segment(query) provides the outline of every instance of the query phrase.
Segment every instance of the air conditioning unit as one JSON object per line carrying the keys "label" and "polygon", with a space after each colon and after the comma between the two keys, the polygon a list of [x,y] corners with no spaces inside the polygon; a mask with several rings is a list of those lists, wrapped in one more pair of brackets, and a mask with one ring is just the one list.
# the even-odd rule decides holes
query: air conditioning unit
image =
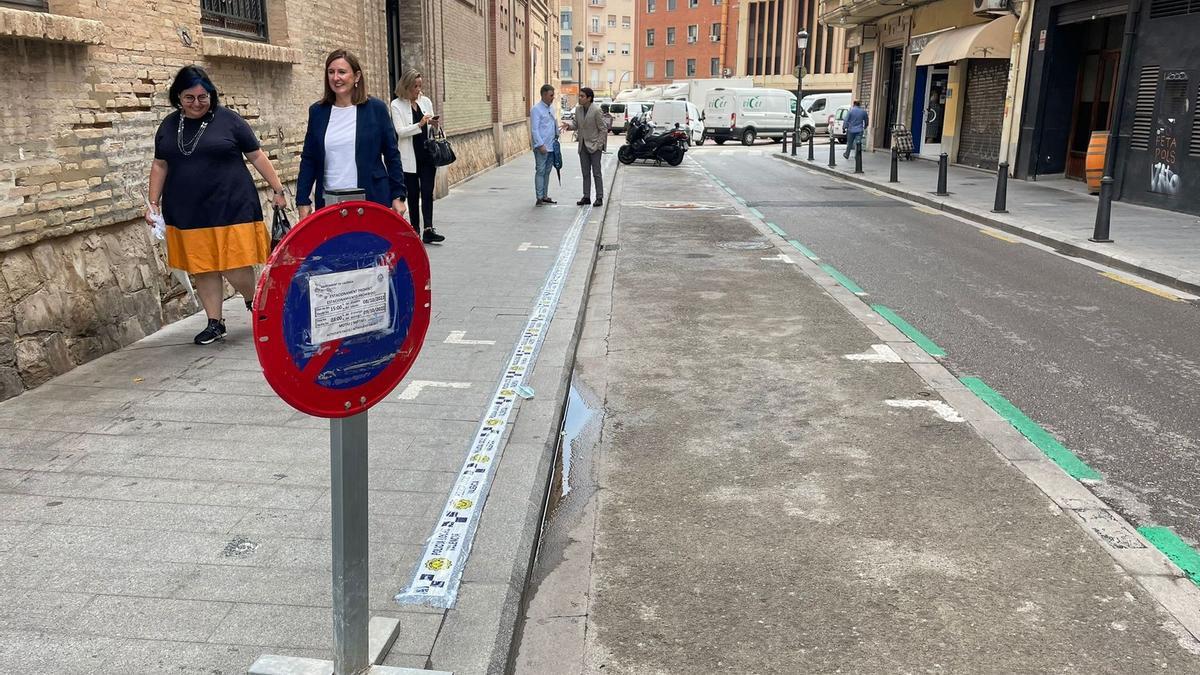
{"label": "air conditioning unit", "polygon": [[1010,12],[1010,0],[972,0],[973,9],[973,13],[977,15],[1004,14]]}
{"label": "air conditioning unit", "polygon": [[720,41],[720,36],[718,35],[710,35],[710,41],[715,43]]}

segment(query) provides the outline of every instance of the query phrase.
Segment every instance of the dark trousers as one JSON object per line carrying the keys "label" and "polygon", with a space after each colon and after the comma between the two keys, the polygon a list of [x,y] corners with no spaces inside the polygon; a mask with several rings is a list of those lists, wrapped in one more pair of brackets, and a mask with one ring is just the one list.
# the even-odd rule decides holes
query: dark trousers
{"label": "dark trousers", "polygon": [[584,198],[590,198],[592,179],[594,179],[597,200],[602,200],[604,195],[602,169],[602,151],[590,152],[581,144],[579,150],[579,155],[582,169],[583,193]]}
{"label": "dark trousers", "polygon": [[436,167],[431,163],[423,163],[418,160],[416,173],[404,173],[407,194],[408,218],[413,227],[419,234],[422,230],[422,220],[425,228],[433,228],[433,220],[434,186]]}

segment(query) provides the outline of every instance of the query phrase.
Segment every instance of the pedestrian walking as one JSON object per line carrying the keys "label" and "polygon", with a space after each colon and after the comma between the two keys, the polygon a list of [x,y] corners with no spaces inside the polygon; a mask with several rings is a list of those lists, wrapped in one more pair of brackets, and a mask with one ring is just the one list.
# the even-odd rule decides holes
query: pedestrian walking
{"label": "pedestrian walking", "polygon": [[222,312],[224,280],[228,280],[250,309],[256,283],[253,265],[264,263],[269,253],[269,237],[255,184],[244,162],[249,161],[274,192],[273,201],[276,207],[286,207],[283,185],[249,125],[236,113],[221,106],[217,89],[203,68],[187,65],[179,70],[169,89],[168,98],[175,111],[166,116],[156,131],[154,157],[150,171],[146,221],[151,223],[160,218],[164,221],[169,266],[193,274],[197,293],[209,321],[193,342],[203,346],[225,337],[226,329]]}
{"label": "pedestrian walking", "polygon": [[325,207],[327,191],[362,189],[365,193],[365,199],[389,207],[402,216],[406,213],[404,173],[388,105],[379,99],[369,96],[360,63],[353,53],[341,49],[331,52],[326,60],[323,98],[309,108],[308,121],[297,181],[297,202],[300,219],[312,213],[314,197],[317,208]]}
{"label": "pedestrian walking", "polygon": [[594,91],[589,87],[582,87],[579,92],[579,104],[575,110],[576,134],[583,179],[583,196],[576,205],[586,205],[590,202],[591,184],[594,176],[596,198],[593,205],[597,207],[602,206],[604,193],[602,171],[602,154],[606,148],[608,136],[608,128],[603,116],[600,105],[594,103]]}
{"label": "pedestrian walking", "polygon": [[426,146],[430,127],[440,125],[440,116],[433,114],[434,110],[431,100],[422,94],[423,75],[415,70],[409,70],[402,76],[395,89],[395,96],[390,105],[392,121],[398,137],[398,146],[404,171],[410,222],[425,243],[440,243],[446,238],[437,232],[433,227],[434,186],[437,168]]}
{"label": "pedestrian walking", "polygon": [[859,100],[854,100],[851,107],[846,115],[844,123],[846,127],[847,141],[844,157],[849,160],[850,153],[862,144],[862,138],[869,120],[868,112],[862,108]]}
{"label": "pedestrian walking", "polygon": [[541,100],[533,106],[530,113],[531,119],[531,132],[535,163],[535,189],[536,199],[535,206],[558,203],[548,196],[549,176],[552,166],[550,152],[558,132],[551,104],[556,96],[553,85],[545,84],[540,89]]}

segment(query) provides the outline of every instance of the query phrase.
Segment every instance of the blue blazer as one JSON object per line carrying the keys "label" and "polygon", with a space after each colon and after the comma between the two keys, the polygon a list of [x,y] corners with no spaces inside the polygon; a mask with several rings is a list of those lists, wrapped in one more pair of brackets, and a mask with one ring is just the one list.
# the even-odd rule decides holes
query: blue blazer
{"label": "blue blazer", "polygon": [[[400,154],[397,147],[396,134],[387,104],[377,98],[369,97],[365,103],[357,105],[355,153],[359,187],[365,190],[366,199],[390,208],[394,199],[406,200],[406,191]],[[314,185],[316,208],[324,208],[325,137],[332,109],[332,104],[315,103],[309,109],[308,124],[302,152],[297,185],[297,205],[312,205]]]}

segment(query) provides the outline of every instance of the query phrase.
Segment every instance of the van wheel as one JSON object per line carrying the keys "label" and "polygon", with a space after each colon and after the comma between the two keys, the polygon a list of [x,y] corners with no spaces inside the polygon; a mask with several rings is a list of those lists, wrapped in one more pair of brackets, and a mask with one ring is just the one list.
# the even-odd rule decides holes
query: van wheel
{"label": "van wheel", "polygon": [[743,145],[748,146],[752,146],[756,139],[756,131],[752,128],[748,128],[744,130],[741,141]]}
{"label": "van wheel", "polygon": [[700,137],[696,144],[698,146],[703,146],[707,139],[707,132],[703,132]]}
{"label": "van wheel", "polygon": [[813,135],[813,131],[806,127],[802,127],[799,134],[799,139],[801,143],[807,143]]}
{"label": "van wheel", "polygon": [[715,141],[714,142],[719,145],[724,145],[727,139],[723,138],[717,138],[713,140]]}

